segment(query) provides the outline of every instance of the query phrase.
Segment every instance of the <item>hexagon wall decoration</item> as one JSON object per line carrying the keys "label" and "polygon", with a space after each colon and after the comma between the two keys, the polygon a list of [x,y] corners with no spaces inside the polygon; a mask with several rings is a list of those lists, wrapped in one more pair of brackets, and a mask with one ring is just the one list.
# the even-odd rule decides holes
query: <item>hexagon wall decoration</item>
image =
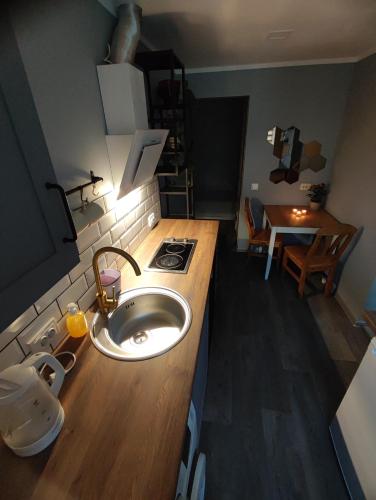
{"label": "hexagon wall decoration", "polygon": [[321,154],[321,145],[318,141],[314,140],[304,144],[299,140],[300,131],[296,127],[292,126],[285,130],[280,129],[276,126],[268,132],[267,140],[273,147],[273,155],[280,160],[278,168],[271,171],[269,178],[271,182],[276,184],[283,181],[292,184],[299,180],[299,175],[303,170],[310,169],[315,172],[322,170],[325,166],[326,160]]}

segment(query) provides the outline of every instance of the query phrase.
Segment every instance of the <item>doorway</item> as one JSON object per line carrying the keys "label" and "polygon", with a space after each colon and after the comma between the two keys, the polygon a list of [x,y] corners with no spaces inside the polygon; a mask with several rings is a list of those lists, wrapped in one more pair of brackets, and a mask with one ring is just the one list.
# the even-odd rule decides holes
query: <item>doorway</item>
{"label": "doorway", "polygon": [[193,115],[193,144],[192,155],[194,168],[193,172],[195,217],[206,219],[234,220],[239,209],[247,122],[249,97],[244,95],[239,97],[225,97],[197,99],[194,106]]}

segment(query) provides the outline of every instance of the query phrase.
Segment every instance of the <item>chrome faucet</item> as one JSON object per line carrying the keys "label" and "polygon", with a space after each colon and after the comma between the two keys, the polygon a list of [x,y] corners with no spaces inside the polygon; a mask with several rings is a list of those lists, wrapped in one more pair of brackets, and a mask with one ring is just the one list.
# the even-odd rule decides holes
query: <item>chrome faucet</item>
{"label": "chrome faucet", "polygon": [[115,286],[112,287],[112,296],[113,297],[109,298],[101,283],[99,269],[98,264],[98,260],[101,255],[105,253],[115,253],[123,257],[131,264],[136,275],[139,276],[141,273],[140,269],[137,263],[131,255],[124,251],[120,249],[115,247],[108,246],[101,248],[95,252],[92,263],[94,272],[97,291],[96,295],[98,303],[99,308],[102,313],[106,313],[116,308],[118,304],[118,300],[115,295]]}

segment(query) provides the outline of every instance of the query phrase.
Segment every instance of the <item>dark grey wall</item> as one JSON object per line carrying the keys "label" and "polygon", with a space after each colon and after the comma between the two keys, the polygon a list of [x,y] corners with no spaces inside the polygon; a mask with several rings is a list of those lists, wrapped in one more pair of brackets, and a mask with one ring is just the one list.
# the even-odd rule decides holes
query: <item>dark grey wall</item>
{"label": "dark grey wall", "polygon": [[376,128],[376,54],[357,64],[344,117],[343,126],[334,161],[331,191],[327,203],[328,208],[339,220],[364,228],[361,238],[346,263],[339,286],[338,295],[354,317],[360,317],[369,290],[376,275],[376,142],[375,138]]}
{"label": "dark grey wall", "polygon": [[[207,97],[249,95],[250,99],[243,182],[243,196],[251,195],[250,187],[251,183],[259,183],[259,192],[251,192],[266,203],[295,204],[308,202],[305,193],[298,189],[301,182],[315,183],[330,181],[335,146],[340,128],[353,70],[353,64],[342,65],[323,65],[207,73],[188,75],[189,84],[196,97]],[[272,154],[272,147],[266,142],[267,131],[275,125],[285,128],[293,124],[301,130],[301,139],[306,142],[315,139],[322,143],[322,154],[328,159],[326,168],[318,173],[304,171],[297,183],[290,185],[283,183],[276,185],[269,181],[269,172],[277,167],[278,161]],[[238,247],[243,248],[246,243],[246,230],[241,213],[238,235]]]}
{"label": "dark grey wall", "polygon": [[105,139],[105,124],[97,75],[96,65],[101,63],[106,52],[106,44],[110,39],[115,19],[95,0],[66,0],[59,2],[52,2],[48,0],[36,0],[28,3],[17,1],[12,9],[12,17],[17,39],[51,157],[59,182],[67,189],[88,180],[90,170],[94,170],[95,174],[103,177],[105,181],[102,192],[108,191],[112,183],[111,174]]}

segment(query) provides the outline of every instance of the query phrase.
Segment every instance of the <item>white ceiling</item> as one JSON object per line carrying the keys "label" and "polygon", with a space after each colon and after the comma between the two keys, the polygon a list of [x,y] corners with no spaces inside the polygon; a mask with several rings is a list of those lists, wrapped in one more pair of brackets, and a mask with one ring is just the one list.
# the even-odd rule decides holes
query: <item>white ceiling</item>
{"label": "white ceiling", "polygon": [[[277,65],[294,62],[298,63],[331,60],[336,62],[358,60],[376,51],[376,0],[177,0],[141,0],[137,2],[143,9],[143,18],[142,29],[143,37],[157,49],[173,48],[188,68],[209,68],[214,69],[225,66],[250,66]],[[285,39],[268,39],[269,33],[279,30],[292,30]],[[99,0],[114,8],[124,0]]]}

